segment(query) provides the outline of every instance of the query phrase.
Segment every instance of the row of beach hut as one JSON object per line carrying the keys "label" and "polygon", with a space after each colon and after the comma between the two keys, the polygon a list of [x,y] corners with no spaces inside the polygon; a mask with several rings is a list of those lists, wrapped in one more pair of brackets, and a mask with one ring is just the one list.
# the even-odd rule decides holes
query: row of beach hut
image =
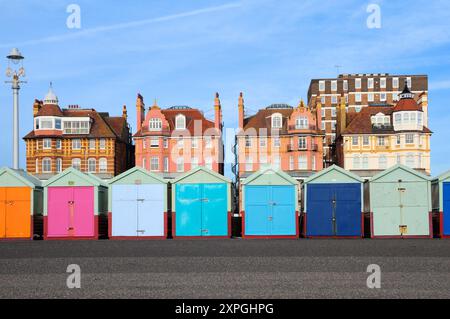
{"label": "row of beach hut", "polygon": [[336,165],[317,173],[301,185],[286,173],[270,169],[263,170],[248,177],[240,184],[239,214],[233,216],[232,188],[230,180],[201,166],[169,183],[153,173],[136,167],[118,176],[107,183],[93,175],[84,173],[71,168],[54,177],[43,184],[27,173],[6,168],[0,170],[0,239],[28,239],[38,236],[48,240],[55,239],[96,239],[101,238],[124,239],[207,238],[230,238],[235,224],[242,226],[238,234],[245,238],[327,238],[415,238],[450,237],[450,172],[433,179],[405,166],[397,165],[366,181]]}

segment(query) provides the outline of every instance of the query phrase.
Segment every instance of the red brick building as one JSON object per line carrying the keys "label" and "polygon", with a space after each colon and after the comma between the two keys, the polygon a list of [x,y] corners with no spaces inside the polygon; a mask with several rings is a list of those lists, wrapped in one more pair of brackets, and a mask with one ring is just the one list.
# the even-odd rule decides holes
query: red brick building
{"label": "red brick building", "polygon": [[77,106],[70,106],[66,109],[61,109],[57,98],[51,87],[43,102],[36,99],[33,108],[34,123],[32,131],[24,137],[26,144],[26,167],[27,171],[42,180],[46,180],[70,167],[76,168],[83,172],[90,172],[103,179],[109,179],[121,173],[134,166],[134,150],[132,143],[130,130],[127,120],[127,113],[126,106],[123,107],[122,116],[112,118],[108,113],[98,112],[94,109],[82,109]]}
{"label": "red brick building", "polygon": [[176,106],[163,109],[158,106],[156,102],[146,111],[143,97],[138,94],[136,107],[137,119],[137,131],[134,135],[136,166],[142,167],[168,179],[174,178],[199,166],[203,166],[221,174],[224,174],[222,131],[222,112],[219,94],[216,94],[214,105],[215,120],[208,120],[200,110],[186,106]]}

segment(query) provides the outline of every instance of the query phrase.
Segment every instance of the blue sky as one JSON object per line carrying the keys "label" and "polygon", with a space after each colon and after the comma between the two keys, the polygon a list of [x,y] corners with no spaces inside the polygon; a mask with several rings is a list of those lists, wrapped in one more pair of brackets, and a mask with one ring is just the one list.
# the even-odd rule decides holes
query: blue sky
{"label": "blue sky", "polygon": [[[21,137],[32,129],[32,105],[35,98],[43,99],[51,80],[63,107],[74,104],[120,115],[123,104],[128,106],[131,126],[135,127],[135,99],[138,92],[143,94],[149,106],[156,97],[161,106],[188,105],[202,109],[208,117],[213,117],[214,92],[220,92],[226,127],[237,127],[237,101],[240,90],[244,92],[248,113],[273,103],[296,103],[306,96],[310,79],[337,76],[335,65],[342,65],[341,72],[354,73],[428,74],[430,85],[430,127],[434,132],[432,140],[432,169],[434,175],[450,168],[450,148],[446,138],[450,132],[450,2],[446,0],[420,1],[378,1],[344,0],[339,1],[295,0],[164,1],[132,0],[128,1],[0,0],[0,53],[6,56],[12,46],[18,46],[26,57],[27,81],[21,91]],[[10,87],[2,83],[0,90],[1,125],[3,137],[0,141],[0,166],[11,165],[12,108]],[[381,7],[382,29],[367,29],[367,6],[373,2]],[[81,8],[81,30],[67,29],[67,6],[76,2]],[[21,166],[25,164],[25,146],[21,140]],[[6,70],[6,59],[0,59],[0,69]]]}

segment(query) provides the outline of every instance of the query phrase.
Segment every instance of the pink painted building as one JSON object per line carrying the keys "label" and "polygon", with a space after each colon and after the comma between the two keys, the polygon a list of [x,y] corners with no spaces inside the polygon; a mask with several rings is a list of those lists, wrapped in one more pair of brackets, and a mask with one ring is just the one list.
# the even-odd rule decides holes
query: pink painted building
{"label": "pink painted building", "polygon": [[222,112],[219,94],[216,94],[214,106],[215,120],[207,120],[201,110],[185,106],[177,106],[164,109],[160,108],[156,102],[146,111],[143,97],[139,94],[137,98],[136,108],[137,114],[137,131],[134,135],[136,165],[158,174],[167,179],[172,179],[201,165],[223,175]]}
{"label": "pink painted building", "polygon": [[261,169],[269,167],[282,170],[298,180],[303,180],[323,169],[323,143],[324,135],[321,130],[322,123],[320,102],[315,108],[310,108],[301,101],[297,108],[286,104],[273,104],[250,116],[245,115],[244,99],[241,92],[238,107],[240,132],[237,137],[237,168],[234,169],[238,178],[242,179]]}

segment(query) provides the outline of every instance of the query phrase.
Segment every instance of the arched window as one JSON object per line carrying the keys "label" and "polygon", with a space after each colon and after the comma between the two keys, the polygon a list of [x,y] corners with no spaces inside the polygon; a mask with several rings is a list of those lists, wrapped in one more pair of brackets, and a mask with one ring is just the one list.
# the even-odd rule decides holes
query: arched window
{"label": "arched window", "polygon": [[56,161],[56,172],[58,173],[62,172],[62,159],[60,158],[59,157]]}
{"label": "arched window", "polygon": [[81,170],[81,159],[77,158],[73,158],[75,159],[72,159],[72,166],[74,169]]}
{"label": "arched window", "polygon": [[51,173],[52,171],[52,160],[49,158],[44,158],[42,162],[42,172],[45,173]]}
{"label": "arched window", "polygon": [[186,119],[184,115],[180,114],[181,115],[177,115],[176,118],[175,123],[177,131],[178,130],[182,130],[186,129]]}
{"label": "arched window", "polygon": [[272,115],[272,128],[274,129],[278,129],[282,128],[282,115],[278,113]]}
{"label": "arched window", "polygon": [[162,129],[162,123],[161,119],[157,118],[151,118],[149,122],[149,130],[153,131],[157,131]]}
{"label": "arched window", "polygon": [[99,171],[102,172],[107,172],[108,169],[107,160],[106,158],[103,158],[99,159]]}
{"label": "arched window", "polygon": [[96,159],[92,158],[88,159],[88,172],[93,173],[97,172],[96,171]]}

